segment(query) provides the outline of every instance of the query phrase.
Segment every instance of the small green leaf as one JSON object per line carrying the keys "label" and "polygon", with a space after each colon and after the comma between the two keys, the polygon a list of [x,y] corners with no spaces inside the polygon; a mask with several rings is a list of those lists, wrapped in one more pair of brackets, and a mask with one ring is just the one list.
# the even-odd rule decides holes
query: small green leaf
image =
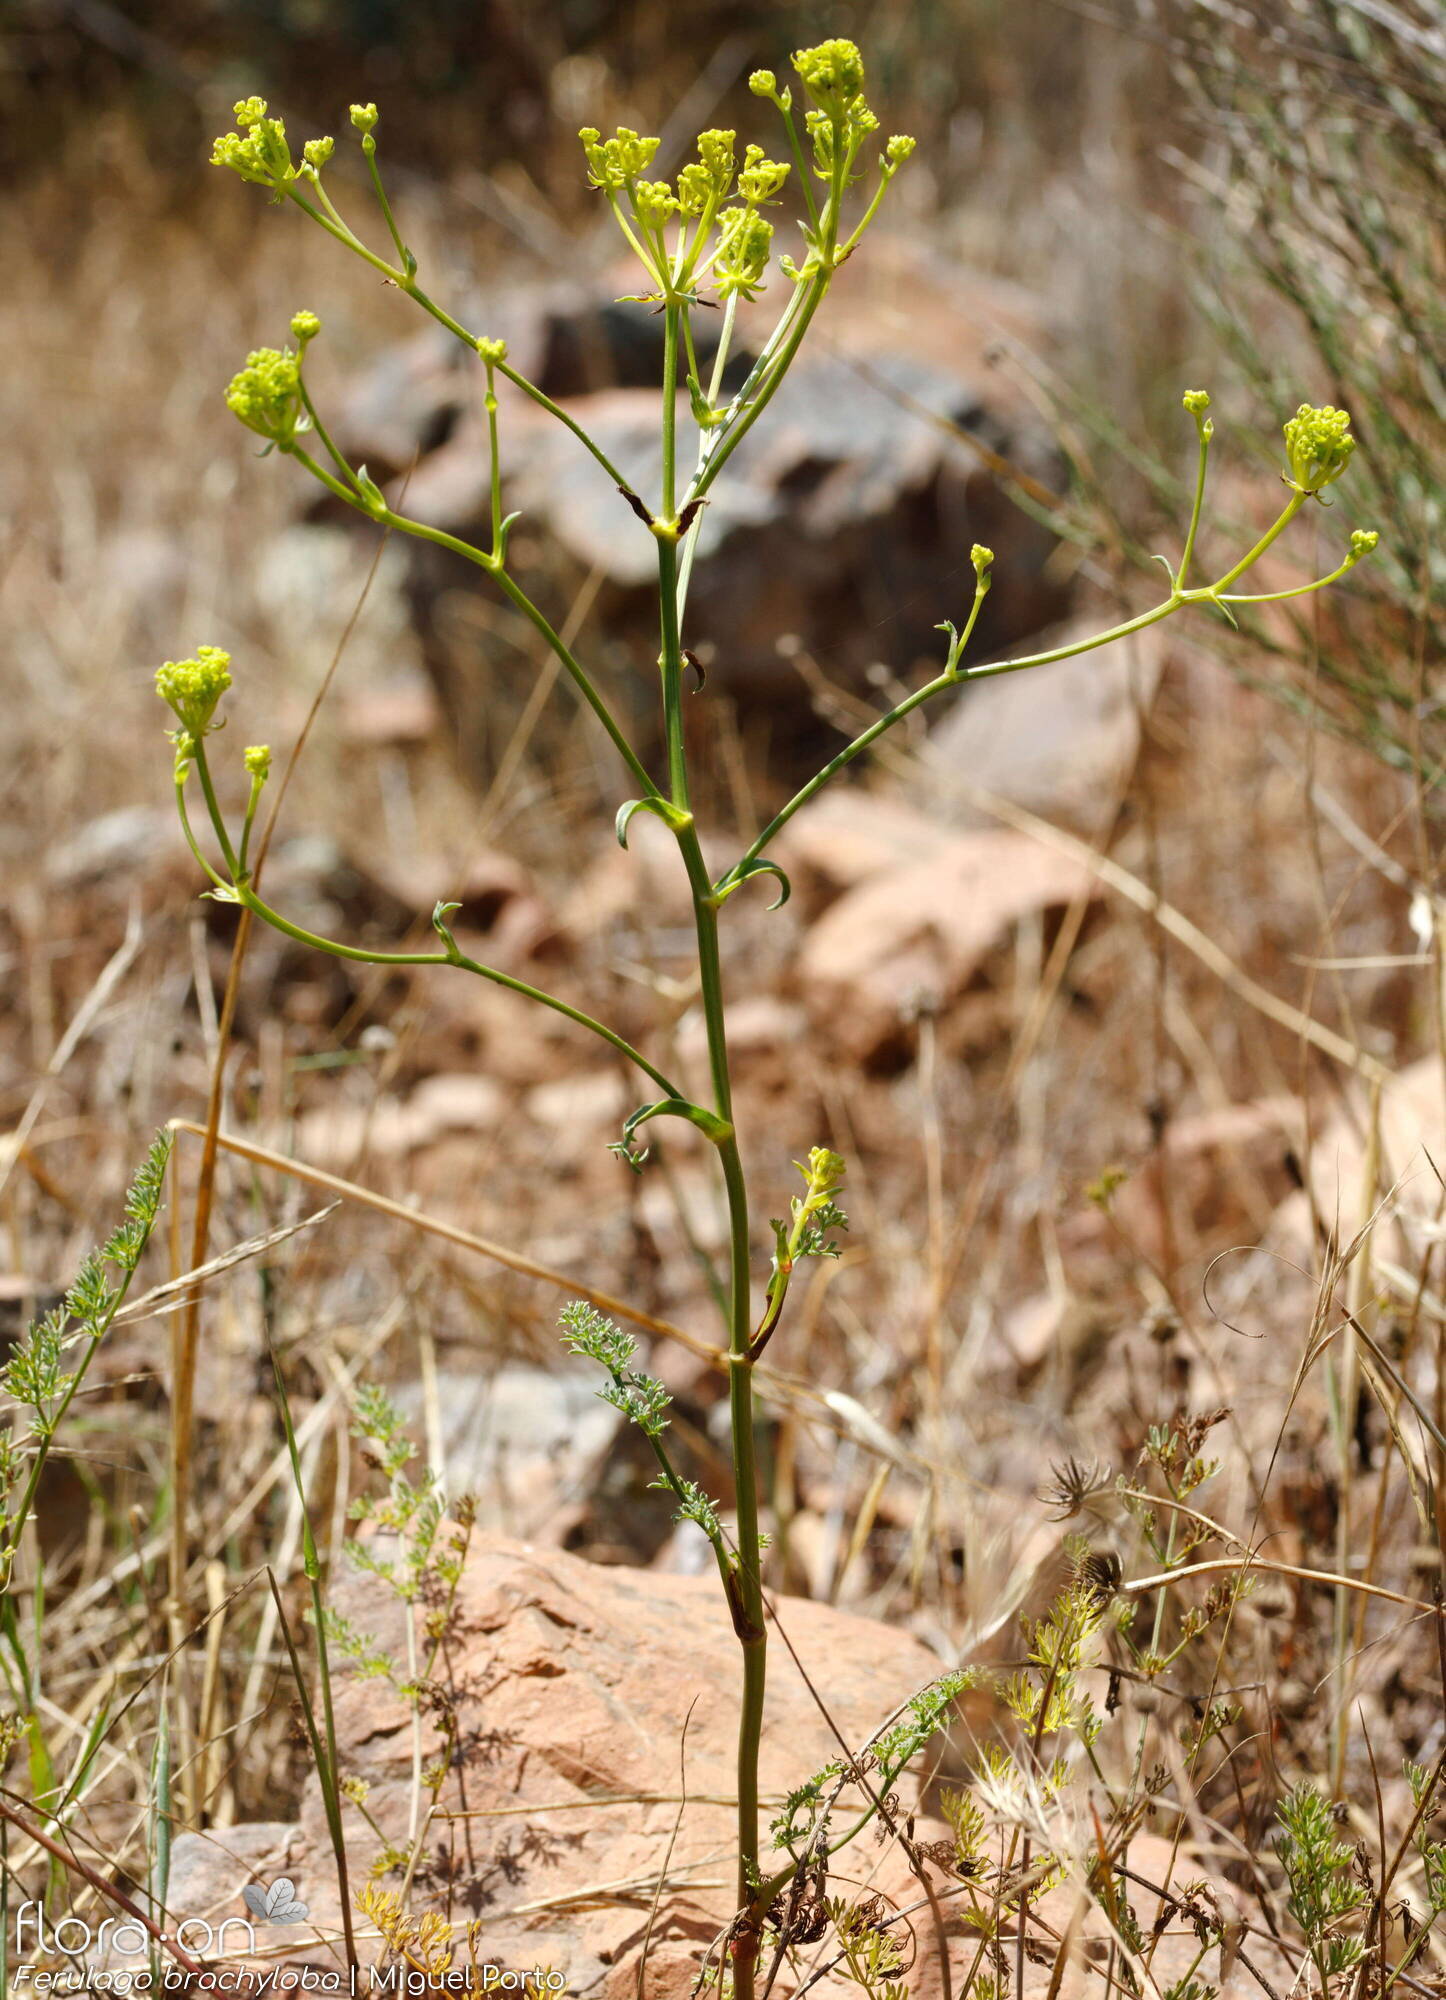
{"label": "small green leaf", "polygon": [[786,874],[779,865],[759,856],[741,863],[715,886],[715,897],[720,905],[748,880],[763,874],[773,875],[780,885],[780,893],[768,907],[771,911],[779,909],[788,901],[791,894],[791,884]]}
{"label": "small green leaf", "polygon": [[692,815],[658,794],[626,801],[620,808],[615,819],[615,832],[618,843],[622,848],[627,849],[627,835],[630,822],[637,812],[646,811],[658,818],[674,832],[682,831],[692,824]]}
{"label": "small green leaf", "polygon": [[668,1098],[641,1107],[630,1115],[623,1126],[625,1141],[630,1142],[640,1126],[660,1116],[675,1116],[693,1124],[715,1145],[720,1145],[732,1138],[734,1128],[730,1123],[702,1107],[680,1098]]}
{"label": "small green leaf", "polygon": [[434,908],[431,920],[434,929],[443,942],[449,958],[455,962],[460,956],[459,950],[451,930],[446,921],[447,915],[462,908],[461,903],[456,901],[438,901]]}

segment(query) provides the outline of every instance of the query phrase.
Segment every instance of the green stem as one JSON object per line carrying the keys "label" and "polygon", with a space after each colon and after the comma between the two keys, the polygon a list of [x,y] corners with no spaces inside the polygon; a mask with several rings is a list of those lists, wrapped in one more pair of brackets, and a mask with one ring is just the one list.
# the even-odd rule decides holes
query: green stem
{"label": "green stem", "polygon": [[785,105],[781,99],[775,98],[783,117],[800,186],[808,213],[810,224],[816,232],[818,227],[819,215],[812,187],[812,178],[801,143],[790,103]]}
{"label": "green stem", "polygon": [[[716,900],[688,805],[689,789],[680,700],[681,658],[677,603],[678,556],[676,539],[658,536],[664,708],[672,802],[690,815],[674,829],[692,893],[701,993],[715,1110],[729,1132],[717,1145],[727,1198],[729,1229],[729,1395],[739,1568],[725,1583],[743,1658],[737,1757],[737,1908],[750,1904],[758,1874],[758,1770],[766,1685],[767,1643],[761,1577],[754,1436],[750,1243],[747,1189],[733,1119]],[[757,1930],[735,1941],[734,2000],[753,2000]],[[669,520],[675,441],[671,395],[665,403],[664,486]],[[670,308],[669,351],[675,387],[677,328],[674,308]]]}
{"label": "green stem", "polygon": [[249,874],[248,860],[249,850],[257,812],[265,781],[263,777],[253,777],[243,827],[238,859],[238,874],[242,876]]}
{"label": "green stem", "polygon": [[[711,410],[720,394],[735,325],[738,294],[730,293],[725,306],[722,326],[706,396]],[[677,596],[678,616],[681,622],[702,524],[702,509],[690,526],[684,541]],[[695,477],[705,468],[717,434],[710,430],[703,430],[700,435]]]}
{"label": "green stem", "polygon": [[[725,1184],[729,1222],[729,1394],[739,1562],[738,1577],[741,1617],[734,1615],[742,1652],[743,1686],[740,1705],[737,1762],[738,1908],[743,1909],[752,1896],[758,1870],[758,1768],[766,1684],[767,1644],[761,1577],[754,1433],[750,1246],[747,1190],[736,1136],[731,1136],[717,1147]],[[716,906],[695,831],[691,824],[677,834],[693,892],[702,1000],[714,1094],[719,1115],[732,1124],[731,1082],[727,1046]],[[735,1994],[743,2000],[752,1992],[752,1964],[745,1941],[735,1964]]]}
{"label": "green stem", "polygon": [[676,422],[680,307],[671,298],[665,306],[665,338],[662,415],[662,483],[661,518],[664,523],[672,523],[676,518]]}
{"label": "green stem", "polygon": [[372,951],[330,940],[294,924],[264,902],[244,880],[232,885],[237,902],[282,934],[298,942],[338,958],[361,963],[398,966],[453,965],[544,1006],[595,1034],[634,1064],[669,1096],[680,1095],[675,1085],[624,1038],[603,1023],[553,995],[460,953],[417,953]]}
{"label": "green stem", "polygon": [[[827,292],[832,274],[830,267],[819,271],[802,294],[804,303],[796,309],[790,331],[768,374],[752,399],[743,406],[733,424],[722,432],[719,445],[690,487],[685,499],[690,503],[704,497],[732,453],[751,429],[776,392],[789,368],[807,331],[810,322]],[[739,396],[747,395],[747,384]]]}
{"label": "green stem", "polygon": [[[498,372],[571,432],[588,451],[617,487],[631,491],[624,476],[579,423],[538,387],[502,358],[495,363]],[[399,288],[456,337],[475,354],[478,350],[478,338],[431,298],[413,278],[387,269]]]}
{"label": "green stem", "polygon": [[660,655],[663,706],[668,753],[669,784],[672,803],[685,812],[690,811],[689,786],[681,704],[682,664],[677,602],[678,580],[677,543],[660,537],[658,547],[662,651]]}
{"label": "green stem", "polygon": [[[606,198],[621,232],[647,271],[658,282],[660,289],[667,289],[666,271],[660,272],[653,256],[640,240],[622,210],[614,189],[610,188],[606,191]],[[630,183],[628,189],[631,203],[632,197],[632,187]]]}
{"label": "green stem", "polygon": [[693,381],[701,385],[701,376],[690,315],[686,307],[681,307],[681,329],[683,338],[687,371]]}
{"label": "green stem", "polygon": [[347,239],[358,240],[332,200],[319,175],[311,183],[317,202],[322,210],[331,220]]}
{"label": "green stem", "polygon": [[539,632],[603,727],[635,780],[648,796],[658,796],[658,789],[583,667],[534,602],[493,555],[439,529],[400,515],[384,504],[371,504],[314,460],[300,445],[290,445],[289,453],[336,497],[384,526],[446,548],[486,571],[510,600]]}
{"label": "green stem", "polygon": [[488,426],[490,507],[491,511],[491,555],[495,564],[500,567],[504,559],[503,541],[501,479],[498,421],[498,403],[495,391],[495,361],[489,359],[486,364],[486,382],[485,405]]}
{"label": "green stem", "polygon": [[844,244],[842,254],[847,257],[852,252],[874,219],[891,183],[896,168],[886,165],[881,172],[879,183],[866,210]]}
{"label": "green stem", "polygon": [[370,250],[338,217],[334,220],[315,206],[297,191],[296,183],[289,183],[284,191],[288,199],[329,234],[390,280],[401,285],[405,276]]}
{"label": "green stem", "polygon": [[1351,556],[1345,560],[1331,573],[1307,584],[1268,593],[1254,594],[1242,594],[1230,593],[1223,596],[1220,601],[1230,603],[1253,604],[1279,602],[1313,593],[1335,583],[1355,567],[1357,558]]}
{"label": "green stem", "polygon": [[[659,1436],[650,1430],[645,1434],[667,1485],[682,1509],[687,1506],[689,1497],[685,1486],[672,1464]],[[727,1547],[720,1532],[707,1534],[713,1549],[725,1591],[730,1590],[731,1568]]]}
{"label": "green stem", "polygon": [[1178,574],[1175,580],[1177,589],[1185,584],[1193,556],[1202,513],[1208,463],[1210,432],[1207,424],[1201,423],[1199,427],[1197,473],[1192,509]]}
{"label": "green stem", "polygon": [[[242,875],[229,884],[222,883],[201,857],[185,812],[183,788],[177,785],[177,797],[188,842],[207,873],[243,907],[285,936],[335,957],[354,962],[394,966],[453,965],[544,1006],[593,1033],[634,1064],[669,1097],[681,1096],[678,1087],[625,1039],[603,1023],[561,999],[488,965],[475,961],[455,950],[428,953],[384,952],[363,949],[328,939],[294,924],[264,902]],[[219,840],[229,847],[201,748],[197,745],[195,760],[202,777],[213,825]]]}
{"label": "green stem", "polygon": [[209,816],[229,872],[234,876],[240,872],[238,860],[230,841],[214,790],[202,738],[195,739],[194,760],[202,788]]}
{"label": "green stem", "polygon": [[1042,665],[1098,648],[1161,621],[1180,608],[1185,599],[1173,595],[1151,611],[1084,640],[1022,658],[961,671],[950,667],[883,715],[842,750],[798,791],[749,847],[737,867],[757,858],[787,822],[844,768],[902,720],[940,692],[971,680]]}
{"label": "green stem", "polygon": [[[304,380],[298,375],[298,385],[301,401],[315,434],[322,444],[342,481],[347,487],[355,487],[352,469],[333,441],[311,398]],[[303,458],[302,452],[294,449],[292,455]]]}
{"label": "green stem", "polygon": [[498,567],[494,573],[498,586],[515,606],[526,617],[559,660],[602,725],[631,774],[647,796],[659,797],[659,788],[638,757],[580,663],[541,611],[505,569]]}
{"label": "green stem", "polygon": [[404,271],[410,276],[416,269],[416,260],[404,242],[396,223],[376,162],[376,141],[373,133],[365,133],[362,139],[362,146],[377,199]]}
{"label": "green stem", "polygon": [[1301,491],[1294,491],[1282,512],[1247,554],[1213,586],[1212,594],[1219,594],[1244,573],[1266,552],[1311,496]]}
{"label": "green stem", "polygon": [[224,893],[229,890],[230,885],[211,865],[202,852],[191,825],[185,795],[185,781],[183,775],[176,778],[175,791],[178,812],[184,836],[191,851],[198,864],[216,888]]}

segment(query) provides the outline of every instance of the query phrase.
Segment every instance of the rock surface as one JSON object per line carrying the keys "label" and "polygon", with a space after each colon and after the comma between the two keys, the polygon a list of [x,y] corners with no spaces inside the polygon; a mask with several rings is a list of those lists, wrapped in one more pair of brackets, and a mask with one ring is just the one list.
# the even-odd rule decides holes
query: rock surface
{"label": "rock surface", "polygon": [[[970,787],[980,787],[1088,836],[1098,834],[1113,816],[1120,786],[1132,770],[1139,747],[1141,720],[1154,698],[1166,658],[1159,631],[1148,630],[1111,645],[1021,673],[988,678],[962,691],[959,700],[942,703],[925,758],[925,795],[932,809],[958,824],[993,824],[971,801]],[[1108,619],[1097,616],[1041,632],[1013,655],[1052,650],[1084,641]]]}
{"label": "rock surface", "polygon": [[887,800],[876,802],[856,792],[825,796],[798,816],[775,848],[781,863],[847,886],[810,926],[798,956],[798,981],[807,1005],[829,1020],[831,1032],[863,1062],[897,1035],[918,1009],[941,1007],[955,1000],[1022,917],[1096,894],[1096,880],[1083,861],[1024,834],[1000,827],[950,833]]}
{"label": "rock surface", "polygon": [[[558,1966],[574,1995],[632,1996],[658,1869],[667,1863],[669,1879],[653,1913],[647,1984],[649,2000],[681,2000],[733,1904],[730,1859],[739,1654],[715,1575],[684,1577],[601,1567],[520,1542],[476,1540],[460,1592],[459,1644],[438,1673],[443,1698],[458,1702],[461,1754],[443,1786],[410,1903],[415,1912],[451,1901],[454,1916],[482,1919],[487,1956],[502,1964]],[[906,1698],[941,1672],[942,1662],[913,1636],[806,1601],[779,1599],[780,1622],[848,1742],[861,1744]],[[346,1674],[336,1699],[344,1772],[369,1784],[367,1809],[391,1837],[405,1837],[411,1792],[412,1740],[408,1712],[386,1681]],[[764,1799],[777,1799],[838,1753],[838,1745],[783,1644],[774,1636],[761,1777]],[[313,1783],[302,1806],[307,1855],[298,1886],[317,1920],[330,1927],[337,1913],[320,1791]],[[395,1654],[406,1644],[397,1603],[365,1578],[349,1577],[339,1593],[340,1608]],[[345,1809],[358,1879],[377,1844],[354,1809]],[[879,1880],[910,1901],[897,1857],[888,1855]],[[860,1840],[855,1875],[879,1869],[881,1850]],[[430,1718],[424,1727],[423,1760],[435,1755],[438,1735]]]}
{"label": "rock surface", "polygon": [[[475,1496],[481,1527],[556,1542],[596,1484],[599,1458],[609,1449],[623,1418],[598,1396],[595,1369],[547,1369],[511,1362],[491,1372],[444,1367],[438,1372],[437,1393],[447,1492]],[[397,1384],[395,1398],[417,1428],[425,1421],[425,1397],[421,1382]]]}
{"label": "rock surface", "polygon": [[[646,2000],[684,2000],[730,1912],[737,1648],[715,1579],[606,1568],[521,1542],[476,1538],[463,1579],[452,1641],[431,1682],[420,1742],[414,1746],[410,1713],[388,1681],[340,1669],[335,1718],[344,1777],[366,1783],[366,1811],[391,1840],[407,1842],[415,1749],[425,1767],[438,1753],[436,1718],[449,1704],[457,1713],[459,1750],[443,1783],[405,1904],[415,1918],[430,1910],[481,1923],[479,1963],[559,1971],[569,1995],[634,2000],[646,1938]],[[942,1663],[912,1635],[811,1602],[781,1597],[775,1607],[799,1663],[774,1632],[761,1779],[765,1807],[840,1751],[803,1675],[824,1693],[840,1736],[861,1746]],[[304,1797],[300,1827],[264,1824],[176,1841],[171,1908],[213,1922],[243,1914],[242,1888],[286,1874],[310,1930],[261,1939],[323,1967],[339,1963],[318,1940],[337,1931],[338,1908],[321,1794],[314,1782]],[[1031,1950],[1024,1972],[1027,2000],[1100,1992],[1111,1941],[1106,1918],[1079,1887],[1095,1833],[1069,1806],[1055,1831],[1065,1851],[1080,1850],[1080,1873],[1036,1899],[1041,1936],[1072,1937],[1075,1955],[1057,1980],[1048,1952]],[[939,1935],[898,1846],[864,1836],[834,1859],[828,1892],[912,1913],[903,1928],[911,2000],[940,2000]],[[1135,1909],[1147,1938],[1159,1931],[1149,1975],[1160,1992],[1197,1963],[1189,1914],[1161,1904],[1144,1884],[1201,1880],[1198,1859],[1146,1827],[1131,1839]],[[406,1648],[400,1603],[370,1578],[352,1574],[334,1593],[337,1607],[396,1657]],[[353,1889],[365,1881],[379,1841],[351,1804],[344,1806]],[[941,1904],[954,1992],[978,1942],[948,1898]],[[1201,1971],[1231,1999],[1250,1985],[1235,1968],[1217,1974],[1213,1951]],[[826,1954],[803,1951],[803,1973],[783,1975],[772,1990],[786,2000]],[[383,1958],[377,1938],[362,1923],[357,1943],[364,1967]],[[1258,1962],[1284,1986],[1290,1974],[1257,1939]],[[925,1845],[947,1830],[920,1811],[914,1834]],[[827,2000],[854,1991],[825,1976],[807,1988]],[[899,1786],[900,1811],[916,1806],[911,1787]]]}

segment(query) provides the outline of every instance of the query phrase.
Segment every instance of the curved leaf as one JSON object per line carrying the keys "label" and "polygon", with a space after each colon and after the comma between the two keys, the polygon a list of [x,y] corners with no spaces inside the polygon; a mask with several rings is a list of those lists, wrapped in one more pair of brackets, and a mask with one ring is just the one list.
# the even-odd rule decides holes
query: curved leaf
{"label": "curved leaf", "polygon": [[619,845],[626,850],[628,827],[635,814],[640,811],[651,812],[673,831],[679,831],[691,824],[692,815],[678,808],[660,795],[649,796],[626,801],[619,809],[615,821],[615,834]]}
{"label": "curved leaf", "polygon": [[780,865],[760,857],[756,857],[741,863],[715,886],[715,894],[719,905],[747,881],[758,875],[767,874],[774,876],[780,885],[780,892],[774,902],[768,906],[770,910],[778,910],[788,901],[791,893],[791,883]]}
{"label": "curved leaf", "polygon": [[681,1098],[668,1098],[642,1106],[627,1117],[623,1128],[625,1141],[630,1143],[638,1129],[652,1119],[663,1116],[675,1116],[693,1124],[715,1145],[723,1144],[734,1135],[732,1125],[706,1109]]}
{"label": "curved leaf", "polygon": [[448,914],[461,908],[461,902],[439,900],[434,907],[431,920],[434,929],[442,941],[450,958],[455,960],[459,954],[455,939],[446,921]]}

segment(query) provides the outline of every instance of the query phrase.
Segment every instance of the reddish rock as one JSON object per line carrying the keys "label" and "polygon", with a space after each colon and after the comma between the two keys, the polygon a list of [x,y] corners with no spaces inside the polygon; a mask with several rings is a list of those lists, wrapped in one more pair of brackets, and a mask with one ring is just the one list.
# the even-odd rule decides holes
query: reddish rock
{"label": "reddish rock", "polygon": [[957,997],[1021,916],[1061,906],[1095,892],[1095,879],[1083,861],[1011,830],[993,829],[953,836],[920,858],[873,872],[831,906],[805,936],[797,974],[806,1003],[828,1019],[831,1031],[855,1057],[866,1059],[898,1033],[916,1008],[944,1006]]}
{"label": "reddish rock", "polygon": [[[526,1544],[488,1539],[475,1544],[461,1589],[458,1646],[437,1677],[459,1700],[461,1758],[439,1793],[439,1814],[472,1813],[434,1821],[409,1903],[416,1914],[451,1903],[453,1916],[482,1919],[487,1957],[516,1965],[555,1965],[567,1974],[570,1993],[632,1997],[658,1869],[667,1861],[670,1876],[651,1922],[649,2000],[684,2000],[704,1952],[732,1909],[733,1786],[740,1656],[715,1574],[691,1577],[600,1567]],[[861,1745],[909,1695],[938,1676],[943,1664],[911,1635],[810,1602],[779,1599],[780,1621],[847,1741]],[[405,1838],[411,1798],[412,1742],[408,1712],[389,1684],[343,1671],[336,1712],[344,1773],[369,1783],[368,1811],[392,1837]],[[838,1745],[780,1639],[773,1636],[761,1779],[764,1798],[776,1800],[838,1753]],[[313,1782],[302,1807],[308,1857],[299,1890],[329,1929],[338,1913],[320,1792]],[[396,1654],[406,1646],[398,1603],[372,1580],[351,1576],[337,1592],[341,1610]],[[362,1880],[377,1843],[357,1811],[345,1807],[355,1878]],[[879,1865],[881,1850],[863,1839],[848,1872],[864,1875]],[[423,1761],[435,1756],[439,1736],[430,1717],[423,1728]],[[897,1858],[889,1858],[885,1880],[899,1892]]]}

